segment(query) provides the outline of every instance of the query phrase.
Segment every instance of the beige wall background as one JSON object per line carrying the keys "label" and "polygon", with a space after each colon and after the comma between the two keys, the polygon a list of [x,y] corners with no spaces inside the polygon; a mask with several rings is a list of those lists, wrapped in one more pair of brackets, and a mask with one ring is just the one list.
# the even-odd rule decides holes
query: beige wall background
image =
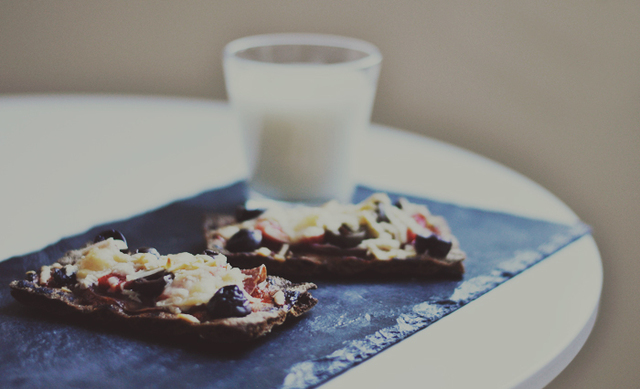
{"label": "beige wall background", "polygon": [[580,354],[548,388],[636,388],[640,386],[640,303],[638,219],[640,215],[640,1],[508,1],[488,2],[428,1],[210,1],[48,1],[0,0],[0,94],[76,92],[176,95],[212,99],[226,99],[221,64],[221,50],[226,42],[245,35],[270,32],[320,32],[358,37],[377,44],[385,56],[372,120],[423,134],[475,151],[519,171],[555,193],[594,228],[594,235],[602,253],[605,276],[600,315],[593,332]]}

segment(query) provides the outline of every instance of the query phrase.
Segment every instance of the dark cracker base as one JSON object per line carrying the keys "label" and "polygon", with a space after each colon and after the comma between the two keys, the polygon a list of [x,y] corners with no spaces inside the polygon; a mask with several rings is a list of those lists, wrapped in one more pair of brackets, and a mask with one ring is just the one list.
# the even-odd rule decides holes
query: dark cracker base
{"label": "dark cracker base", "polygon": [[[184,251],[200,252],[206,247],[201,231],[204,213],[232,213],[236,205],[242,202],[246,189],[242,184],[206,193],[124,221],[94,228],[86,233],[63,240],[40,251],[0,263],[0,317],[0,373],[3,386],[22,388],[48,387],[119,388],[172,388],[176,387],[227,388],[313,387],[370,357],[461,307],[589,232],[584,224],[568,226],[413,198],[409,200],[426,203],[433,213],[445,216],[467,255],[465,262],[466,272],[462,280],[426,281],[417,280],[361,281],[316,281],[318,288],[312,294],[320,301],[310,312],[280,327],[264,338],[244,345],[220,345],[187,339],[171,340],[151,335],[132,334],[121,329],[58,318],[23,306],[11,297],[8,285],[13,279],[21,278],[25,272],[53,262],[68,250],[80,246],[106,227],[120,229],[127,237],[130,247],[152,246],[165,253]],[[355,200],[361,200],[372,192],[360,187]]]}
{"label": "dark cracker base", "polygon": [[265,264],[270,272],[291,280],[302,282],[308,279],[320,280],[325,279],[385,279],[392,278],[401,279],[413,275],[425,279],[451,279],[458,280],[462,278],[464,268],[462,262],[452,262],[448,263],[429,257],[422,259],[413,258],[407,259],[393,259],[386,261],[374,261],[370,259],[354,256],[321,255],[314,253],[296,254],[285,261],[280,261],[251,253],[232,253],[225,250],[220,251],[229,257],[229,263],[240,268],[252,268]]}
{"label": "dark cracker base", "polygon": [[223,318],[196,324],[181,319],[172,313],[157,311],[133,314],[110,302],[87,304],[87,300],[69,291],[41,286],[25,280],[16,280],[11,283],[11,294],[15,299],[40,311],[46,311],[56,315],[82,321],[90,321],[135,332],[152,333],[165,338],[170,338],[175,336],[200,338],[212,341],[225,343],[250,341],[271,331],[273,327],[281,325],[288,319],[302,315],[318,302],[307,290],[316,289],[313,283],[295,284],[287,280],[273,276],[268,276],[268,282],[279,287],[283,292],[292,294],[296,297],[290,304],[272,309],[254,312],[247,316]]}

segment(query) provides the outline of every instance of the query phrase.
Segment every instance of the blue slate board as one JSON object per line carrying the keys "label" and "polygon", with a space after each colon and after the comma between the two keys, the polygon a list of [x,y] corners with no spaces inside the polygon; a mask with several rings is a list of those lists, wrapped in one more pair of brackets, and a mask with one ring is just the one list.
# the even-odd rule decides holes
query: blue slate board
{"label": "blue slate board", "polygon": [[[83,234],[62,240],[38,252],[10,259],[0,264],[0,315],[0,382],[9,387],[24,388],[49,387],[90,388],[166,388],[185,387],[208,388],[305,388],[317,386],[456,310],[589,232],[585,224],[563,225],[410,197],[411,201],[425,203],[434,214],[445,216],[467,255],[465,276],[462,280],[428,281],[411,279],[405,280],[338,282],[315,279],[319,289],[311,292],[319,301],[317,306],[301,318],[288,323],[262,339],[238,346],[228,346],[184,340],[158,339],[52,317],[19,304],[10,295],[8,285],[11,280],[21,278],[25,272],[53,262],[68,250],[81,246],[105,228],[115,228],[125,233],[130,247],[153,246],[163,253],[186,251],[197,253],[206,248],[202,233],[203,215],[208,212],[232,212],[245,198],[246,188],[241,182],[226,188],[211,191],[123,221],[96,227]],[[358,201],[373,193],[371,189],[360,187],[354,200]]]}

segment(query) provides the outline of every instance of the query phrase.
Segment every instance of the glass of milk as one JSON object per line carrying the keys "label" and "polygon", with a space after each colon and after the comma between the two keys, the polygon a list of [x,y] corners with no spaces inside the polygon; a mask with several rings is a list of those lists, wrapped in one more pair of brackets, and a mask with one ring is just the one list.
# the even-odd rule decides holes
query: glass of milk
{"label": "glass of milk", "polygon": [[292,33],[251,36],[232,41],[224,49],[224,71],[228,97],[242,130],[249,169],[249,188],[268,198],[290,201],[312,203],[336,199],[343,202],[350,202],[355,186],[354,168],[359,158],[358,147],[369,125],[382,56],[374,45],[358,39],[329,35]]}

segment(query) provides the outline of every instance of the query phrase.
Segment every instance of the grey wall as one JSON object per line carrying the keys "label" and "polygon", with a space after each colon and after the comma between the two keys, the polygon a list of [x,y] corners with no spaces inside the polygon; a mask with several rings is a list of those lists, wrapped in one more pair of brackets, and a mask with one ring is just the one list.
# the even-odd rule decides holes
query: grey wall
{"label": "grey wall", "polygon": [[0,1],[0,94],[67,92],[157,94],[226,99],[220,60],[221,47],[231,39],[256,33],[301,31],[330,33],[358,37],[378,44],[385,58],[372,120],[434,137],[490,157],[526,175],[558,195],[594,228],[595,237],[602,253],[605,275],[601,312],[593,334],[577,358],[549,387],[554,388],[636,388],[640,379],[639,283],[637,279],[640,270],[638,228],[640,194],[640,1],[532,1],[472,2],[442,1],[219,1]]}

